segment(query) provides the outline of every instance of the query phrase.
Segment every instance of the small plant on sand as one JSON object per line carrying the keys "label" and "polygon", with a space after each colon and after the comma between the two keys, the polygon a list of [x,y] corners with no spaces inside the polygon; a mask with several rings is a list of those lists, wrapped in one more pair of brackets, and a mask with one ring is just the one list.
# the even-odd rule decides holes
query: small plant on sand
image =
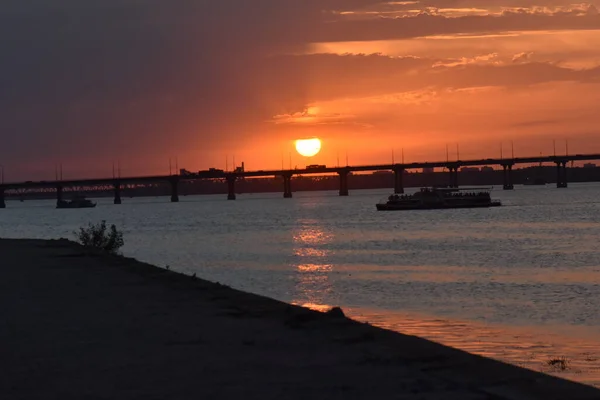
{"label": "small plant on sand", "polygon": [[560,357],[556,358],[553,358],[547,361],[547,363],[549,366],[561,371],[566,371],[569,367],[569,360],[565,357]]}
{"label": "small plant on sand", "polygon": [[119,249],[124,245],[123,234],[113,224],[108,228],[104,219],[101,223],[95,224],[89,223],[87,227],[81,227],[78,232],[74,232],[80,244],[87,248],[98,250],[111,254],[116,254]]}

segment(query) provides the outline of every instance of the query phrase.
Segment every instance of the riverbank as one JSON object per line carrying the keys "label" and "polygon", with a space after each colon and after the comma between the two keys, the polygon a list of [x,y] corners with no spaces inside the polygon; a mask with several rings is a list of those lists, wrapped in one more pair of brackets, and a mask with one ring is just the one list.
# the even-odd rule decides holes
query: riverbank
{"label": "riverbank", "polygon": [[0,325],[0,340],[4,345],[0,355],[0,392],[3,398],[35,399],[128,398],[254,398],[258,399],[355,398],[525,399],[599,399],[599,390],[470,354],[418,338],[384,330],[350,320],[336,313],[324,314],[244,292],[121,257],[88,256],[76,245],[68,241],[0,240],[0,305],[3,321]]}

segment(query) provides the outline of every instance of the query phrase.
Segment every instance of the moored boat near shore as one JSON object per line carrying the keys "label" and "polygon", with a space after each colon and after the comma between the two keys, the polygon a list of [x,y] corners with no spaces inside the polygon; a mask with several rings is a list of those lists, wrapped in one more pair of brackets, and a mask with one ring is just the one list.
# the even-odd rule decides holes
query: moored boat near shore
{"label": "moored boat near shore", "polygon": [[534,178],[526,178],[526,179],[523,184],[523,185],[527,186],[540,185],[546,185],[546,183],[547,183],[545,179],[541,177],[538,177]]}
{"label": "moored boat near shore", "polygon": [[60,200],[57,202],[57,207],[55,208],[92,208],[96,206],[96,203],[95,203],[83,197],[75,197],[74,199],[70,201]]}
{"label": "moored boat near shore", "polygon": [[501,206],[501,202],[497,200],[492,200],[490,194],[490,188],[465,188],[461,189],[455,188],[432,188],[426,187],[413,194],[407,195],[400,195],[394,194],[389,196],[386,201],[376,204],[376,208],[381,211],[400,210],[437,209],[462,208],[475,208],[494,207]]}

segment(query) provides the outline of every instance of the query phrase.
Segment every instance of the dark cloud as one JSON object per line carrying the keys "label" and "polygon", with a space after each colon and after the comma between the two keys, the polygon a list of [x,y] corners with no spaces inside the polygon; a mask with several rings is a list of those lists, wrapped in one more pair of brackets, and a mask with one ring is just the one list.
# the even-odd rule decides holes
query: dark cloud
{"label": "dark cloud", "polygon": [[207,150],[239,135],[251,134],[256,124],[272,114],[272,110],[302,108],[307,100],[302,90],[305,77],[299,69],[294,71],[293,80],[275,90],[263,85],[270,54],[303,49],[302,34],[311,28],[304,24],[317,16],[316,9],[304,8],[299,1],[260,0],[256,1],[140,0],[67,1],[59,0],[53,2],[35,1],[4,3],[0,15],[0,53],[3,61],[0,65],[0,127],[4,144],[1,156],[6,165],[39,158],[82,158],[97,159],[136,153],[154,156],[181,151],[201,143]]}
{"label": "dark cloud", "polygon": [[543,13],[534,13],[514,11],[506,11],[502,15],[466,16],[451,18],[440,15],[435,15],[424,12],[413,17],[393,18],[384,17],[352,20],[321,25],[321,30],[314,32],[313,41],[327,42],[382,40],[403,39],[436,35],[445,35],[467,33],[488,33],[495,32],[557,30],[575,29],[579,30],[600,29],[600,16],[596,13],[581,15],[569,13],[559,13],[550,15]]}
{"label": "dark cloud", "polygon": [[[527,86],[550,82],[569,81],[591,83],[600,80],[600,68],[584,69],[573,69],[552,63],[538,62],[513,62],[513,58],[509,57],[504,60],[487,56],[488,62],[480,62],[474,59],[466,61],[464,65],[451,66],[456,61],[413,57],[390,57],[376,54],[368,55],[345,55],[317,54],[309,56],[286,56],[278,57],[279,68],[275,67],[272,72],[274,76],[277,70],[287,65],[294,65],[305,71],[310,71],[311,81],[308,91],[313,101],[327,101],[347,97],[351,98],[375,96],[390,93],[412,91],[428,87],[433,87],[441,89],[492,86]],[[521,59],[523,55],[517,54],[514,58]]]}

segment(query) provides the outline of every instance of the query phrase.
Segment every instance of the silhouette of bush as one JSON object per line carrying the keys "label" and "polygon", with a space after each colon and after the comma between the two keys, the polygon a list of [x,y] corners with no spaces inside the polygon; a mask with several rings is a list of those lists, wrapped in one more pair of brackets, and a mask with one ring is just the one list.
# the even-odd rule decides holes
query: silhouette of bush
{"label": "silhouette of bush", "polygon": [[563,371],[569,369],[569,360],[565,357],[556,357],[558,358],[553,358],[547,361],[547,364],[555,369]]}
{"label": "silhouette of bush", "polygon": [[116,254],[120,248],[124,245],[123,234],[113,224],[108,228],[104,220],[97,224],[89,223],[87,227],[81,227],[78,232],[74,232],[80,244],[87,248],[97,250],[111,254]]}

